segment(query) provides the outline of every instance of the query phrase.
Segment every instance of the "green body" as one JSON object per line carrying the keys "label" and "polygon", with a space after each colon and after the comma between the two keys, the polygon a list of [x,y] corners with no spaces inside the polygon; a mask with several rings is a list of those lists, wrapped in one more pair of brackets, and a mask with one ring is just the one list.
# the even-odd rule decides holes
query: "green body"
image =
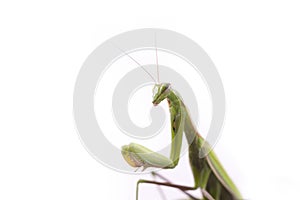
{"label": "green body", "polygon": [[241,195],[236,187],[224,169],[212,150],[208,155],[201,157],[201,147],[205,146],[209,147],[203,138],[199,134],[191,120],[189,113],[182,100],[178,94],[170,86],[170,84],[165,83],[163,84],[155,85],[153,91],[154,96],[153,99],[153,104],[155,105],[159,104],[162,100],[167,99],[169,106],[171,121],[172,144],[171,148],[170,159],[164,156],[154,152],[140,145],[132,143],[128,145],[123,146],[122,151],[122,155],[129,164],[134,167],[142,167],[146,168],[148,167],[165,168],[163,169],[174,168],[178,164],[182,141],[183,133],[184,133],[189,145],[189,157],[191,169],[194,177],[194,187],[191,189],[196,189],[200,188],[205,199],[218,199],[223,200],[242,199]]}

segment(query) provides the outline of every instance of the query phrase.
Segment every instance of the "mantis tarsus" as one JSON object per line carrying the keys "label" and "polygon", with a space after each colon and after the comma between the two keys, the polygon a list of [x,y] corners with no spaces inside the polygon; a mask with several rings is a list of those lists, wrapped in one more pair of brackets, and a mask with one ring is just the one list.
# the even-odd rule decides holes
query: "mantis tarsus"
{"label": "mantis tarsus", "polygon": [[[205,156],[201,157],[201,148],[209,148],[209,144],[205,140],[198,132],[192,121],[188,111],[183,101],[176,91],[172,89],[170,83],[155,83],[153,90],[153,105],[155,106],[166,99],[168,102],[171,121],[171,131],[172,139],[170,157],[168,158],[141,145],[133,143],[122,146],[122,154],[127,163],[133,167],[141,167],[146,168],[151,167],[167,169],[171,169],[176,167],[179,161],[181,147],[183,134],[184,132],[189,145],[189,160],[194,179],[194,186],[185,186],[172,183],[163,177],[155,173],[152,174],[159,177],[164,180],[164,182],[160,182],[149,180],[139,180],[137,184],[136,193],[136,199],[138,200],[138,191],[140,183],[146,183],[177,188],[185,193],[192,199],[199,199],[191,195],[186,191],[200,189],[203,199],[213,200],[211,199],[222,200],[242,199],[241,195],[234,183],[226,172],[213,151],[211,151]],[[124,52],[127,55],[145,70],[143,67],[128,54]],[[156,47],[156,62],[158,68],[157,49]]]}

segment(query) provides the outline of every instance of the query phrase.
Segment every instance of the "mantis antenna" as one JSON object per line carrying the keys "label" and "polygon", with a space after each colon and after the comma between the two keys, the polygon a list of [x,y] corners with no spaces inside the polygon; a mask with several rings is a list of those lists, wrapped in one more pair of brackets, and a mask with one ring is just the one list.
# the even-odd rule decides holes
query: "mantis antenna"
{"label": "mantis antenna", "polygon": [[155,41],[154,40],[155,44],[155,48],[156,54],[156,58],[157,72],[157,80],[158,78],[157,82],[159,83],[160,82],[159,77],[159,72],[158,57],[157,45],[157,41],[156,32],[155,35],[155,39],[154,37]]}
{"label": "mantis antenna", "polygon": [[126,55],[132,60],[140,67],[146,72],[155,83],[157,83],[157,82],[151,74],[137,61],[131,56],[129,54],[119,47],[113,44],[113,46],[114,46],[118,49],[123,53]]}

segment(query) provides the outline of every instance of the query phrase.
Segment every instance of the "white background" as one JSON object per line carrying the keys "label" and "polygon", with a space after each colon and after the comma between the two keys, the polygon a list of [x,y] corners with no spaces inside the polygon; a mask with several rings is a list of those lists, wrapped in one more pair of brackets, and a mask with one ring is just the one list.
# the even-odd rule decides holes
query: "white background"
{"label": "white background", "polygon": [[[300,61],[299,57],[300,47],[300,7],[296,1],[188,1],[180,3],[176,1],[111,1],[103,2],[99,1],[53,1],[46,3],[39,1],[1,1],[0,6],[0,177],[0,199],[134,199],[135,181],[141,177],[121,174],[102,166],[90,156],[81,144],[76,132],[72,114],[72,95],[76,78],[82,64],[91,51],[108,38],[125,31],[138,28],[153,27],[170,29],[182,33],[200,44],[213,60],[222,78],[226,93],[227,105],[226,121],[221,138],[215,150],[226,168],[237,184],[246,199],[294,199],[298,196],[300,175],[299,150],[300,130],[299,126],[300,112],[299,73]],[[178,183],[192,185],[192,178],[185,159],[175,172],[167,172],[168,177]],[[141,195],[146,193],[146,189],[152,186],[141,186]],[[151,194],[154,200],[157,192],[155,187]],[[144,195],[141,199],[148,199],[149,195]],[[175,189],[171,192],[180,195]],[[179,172],[185,176],[176,176]]]}

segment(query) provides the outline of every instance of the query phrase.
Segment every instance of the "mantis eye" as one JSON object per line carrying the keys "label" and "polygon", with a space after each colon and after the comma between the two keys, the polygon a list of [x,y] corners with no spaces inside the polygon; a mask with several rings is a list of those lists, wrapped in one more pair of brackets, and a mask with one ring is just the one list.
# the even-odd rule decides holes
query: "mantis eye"
{"label": "mantis eye", "polygon": [[153,97],[157,94],[158,90],[158,87],[156,85],[153,89]]}

